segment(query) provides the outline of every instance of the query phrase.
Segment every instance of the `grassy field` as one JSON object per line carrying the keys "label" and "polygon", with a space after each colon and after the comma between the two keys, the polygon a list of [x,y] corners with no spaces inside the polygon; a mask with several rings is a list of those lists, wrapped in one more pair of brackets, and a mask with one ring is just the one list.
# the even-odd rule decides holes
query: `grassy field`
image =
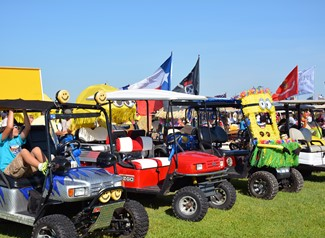
{"label": "grassy field", "polygon": [[[149,215],[150,223],[150,228],[147,237],[157,238],[162,237],[178,238],[197,237],[207,238],[211,237],[308,237],[317,238],[325,237],[325,201],[324,197],[325,189],[325,173],[318,173],[306,180],[302,192],[293,194],[289,193],[279,192],[275,198],[269,201],[252,198],[247,195],[247,180],[240,180],[232,181],[237,191],[237,200],[235,205],[230,211],[225,211],[210,209],[204,219],[200,222],[195,223],[182,221],[175,218],[172,213],[170,205],[172,196],[160,197],[153,201],[153,199],[143,199],[140,201],[144,204]],[[25,238],[30,237],[32,228],[1,220],[0,225],[0,237],[7,238]]]}

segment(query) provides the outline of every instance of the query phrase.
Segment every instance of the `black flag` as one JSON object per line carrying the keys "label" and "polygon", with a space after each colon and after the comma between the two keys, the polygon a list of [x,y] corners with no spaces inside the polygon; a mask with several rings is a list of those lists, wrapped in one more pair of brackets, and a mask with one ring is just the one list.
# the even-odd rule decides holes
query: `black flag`
{"label": "black flag", "polygon": [[196,95],[199,95],[200,73],[199,75],[199,62],[200,58],[198,57],[196,64],[190,73],[173,89],[173,91],[178,92]]}

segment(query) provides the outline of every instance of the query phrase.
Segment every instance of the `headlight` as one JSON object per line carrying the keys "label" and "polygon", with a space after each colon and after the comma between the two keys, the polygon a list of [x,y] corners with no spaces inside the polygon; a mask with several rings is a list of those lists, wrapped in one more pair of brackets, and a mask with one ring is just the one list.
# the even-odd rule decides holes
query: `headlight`
{"label": "headlight", "polygon": [[122,186],[122,179],[121,181],[115,182],[113,186],[116,187]]}
{"label": "headlight", "polygon": [[78,188],[68,188],[68,196],[71,197],[76,197],[87,196],[88,194],[88,189],[85,187],[80,187]]}
{"label": "headlight", "polygon": [[122,194],[122,189],[114,189],[116,190],[112,190],[104,192],[99,198],[99,201],[102,203],[106,203],[111,199],[115,200],[116,201],[120,199]]}
{"label": "headlight", "polygon": [[99,201],[102,203],[106,203],[110,200],[111,196],[111,191],[107,191],[105,192],[99,197]]}
{"label": "headlight", "polygon": [[289,173],[290,171],[291,170],[287,167],[282,167],[284,168],[278,168],[276,169],[277,173]]}
{"label": "headlight", "polygon": [[118,190],[114,190],[110,193],[113,194],[111,196],[114,201],[115,199],[115,201],[120,199],[122,194],[122,190],[120,189],[116,189]]}
{"label": "headlight", "polygon": [[222,160],[224,159],[220,160],[220,167],[224,167],[224,160]]}
{"label": "headlight", "polygon": [[196,170],[202,170],[203,168],[203,164],[196,164]]}
{"label": "headlight", "polygon": [[233,166],[233,161],[231,157],[227,157],[226,160],[226,162],[229,167]]}

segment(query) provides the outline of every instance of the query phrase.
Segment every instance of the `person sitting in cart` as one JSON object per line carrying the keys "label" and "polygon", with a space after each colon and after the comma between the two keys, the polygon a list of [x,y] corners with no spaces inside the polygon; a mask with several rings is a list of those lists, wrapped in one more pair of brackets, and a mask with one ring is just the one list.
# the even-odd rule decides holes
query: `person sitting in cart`
{"label": "person sitting in cart", "polygon": [[20,133],[18,126],[14,124],[14,114],[13,110],[9,110],[7,124],[4,129],[2,133],[0,133],[0,169],[7,175],[11,176],[15,178],[25,177],[29,177],[38,170],[45,174],[47,170],[48,164],[47,158],[43,153],[39,147],[33,148],[31,152],[26,149],[22,149],[22,145],[26,143],[26,138],[31,128],[29,118],[25,109],[23,112],[24,116],[24,128]]}

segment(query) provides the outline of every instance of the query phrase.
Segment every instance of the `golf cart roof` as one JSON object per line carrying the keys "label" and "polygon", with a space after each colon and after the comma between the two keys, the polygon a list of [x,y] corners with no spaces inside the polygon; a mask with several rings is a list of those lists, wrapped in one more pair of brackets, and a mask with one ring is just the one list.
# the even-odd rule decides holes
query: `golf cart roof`
{"label": "golf cart roof", "polygon": [[292,105],[301,104],[299,105],[303,104],[316,105],[314,104],[320,105],[324,104],[325,106],[325,100],[280,100],[282,101],[278,101],[278,103],[283,104],[294,104]]}
{"label": "golf cart roof", "polygon": [[240,108],[241,106],[241,101],[239,100],[234,99],[220,98],[208,98],[208,100],[206,102],[207,107],[211,106],[212,107],[229,107]]}
{"label": "golf cart roof", "polygon": [[[187,94],[164,90],[150,89],[132,89],[130,90],[120,90],[111,92],[107,92],[106,95],[108,101],[129,100],[157,100],[176,101],[191,100],[189,101],[202,100],[200,101],[205,100],[208,98],[204,96]],[[86,99],[90,100],[93,100],[94,96],[91,96]]]}
{"label": "golf cart roof", "polygon": [[17,99],[15,100],[0,100],[0,110],[17,109],[23,109],[41,112],[52,108],[53,106],[54,108],[54,102],[47,101],[33,100],[29,100]]}
{"label": "golf cart roof", "polygon": [[321,109],[325,109],[325,100],[283,100],[276,103],[275,106],[277,110],[297,110],[298,108],[298,107],[303,110],[306,109],[310,109],[314,110]]}
{"label": "golf cart roof", "polygon": [[56,102],[51,101],[31,100],[15,99],[11,99],[13,100],[0,100],[0,110],[7,110],[11,109],[18,110],[22,110],[24,109],[30,111],[39,112],[43,112],[47,110],[58,108],[73,108],[94,109],[98,109],[99,106],[95,105],[83,104],[78,104],[70,103],[60,104]]}
{"label": "golf cart roof", "polygon": [[206,108],[204,107],[211,108],[230,108],[228,107],[235,108],[239,108],[241,107],[241,103],[240,100],[233,99],[219,98],[215,98],[209,97],[203,102],[198,101],[190,102],[191,101],[185,102],[179,102],[173,103],[173,105],[180,106],[189,106],[195,108]]}

